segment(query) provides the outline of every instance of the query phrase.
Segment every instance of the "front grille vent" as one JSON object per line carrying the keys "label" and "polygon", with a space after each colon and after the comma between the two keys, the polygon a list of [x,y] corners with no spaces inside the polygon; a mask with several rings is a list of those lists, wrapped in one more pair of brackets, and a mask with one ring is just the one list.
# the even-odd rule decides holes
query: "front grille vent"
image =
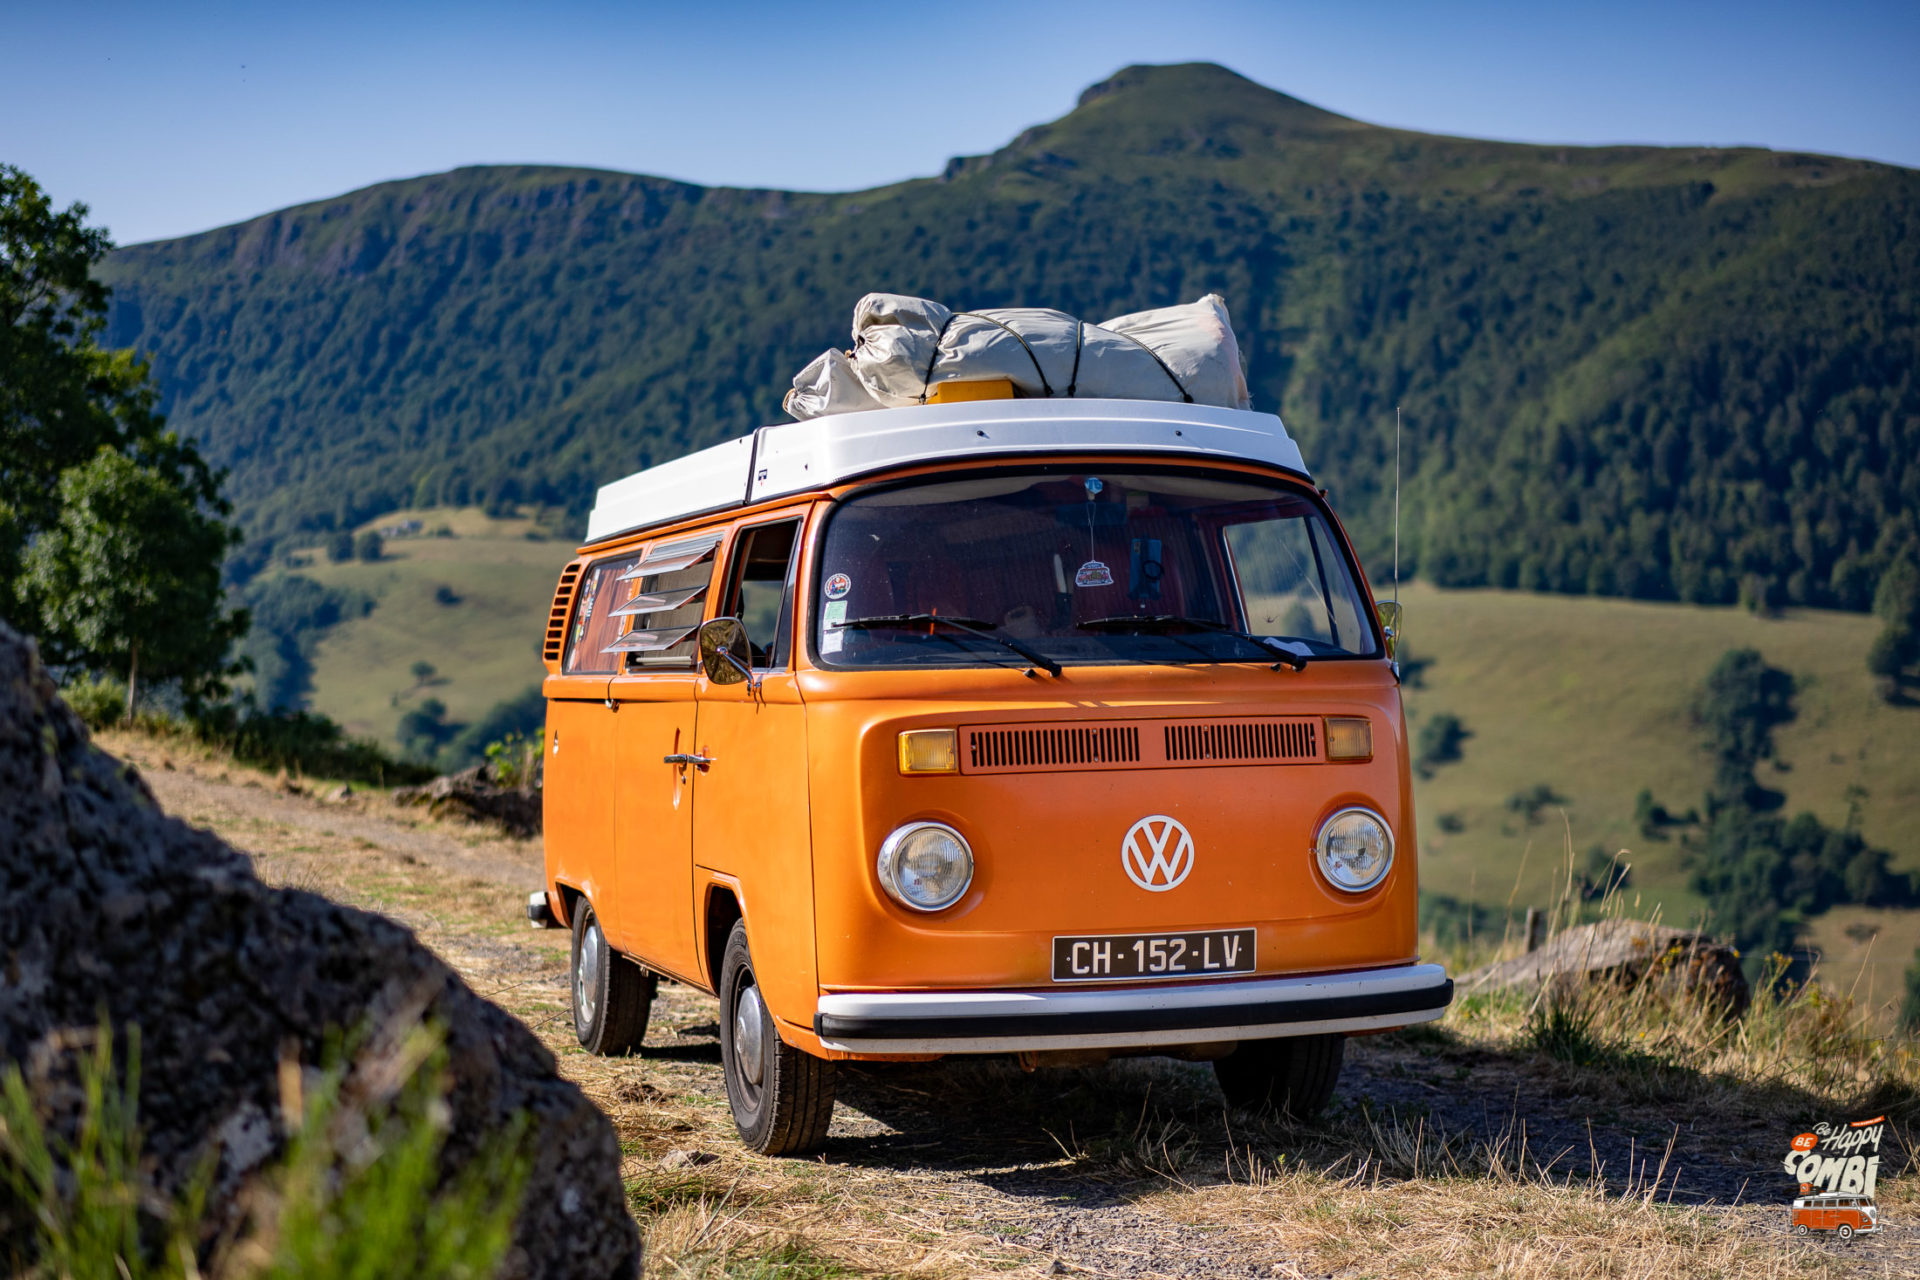
{"label": "front grille vent", "polygon": [[547,663],[558,665],[563,655],[567,621],[583,562],[576,561],[568,565],[562,573],[552,602],[543,650],[543,658]]}
{"label": "front grille vent", "polygon": [[1164,753],[1168,762],[1236,762],[1310,760],[1318,757],[1316,726],[1312,720],[1293,721],[1239,721],[1166,725],[1164,729]]}
{"label": "front grille vent", "polygon": [[975,770],[1050,768],[1138,763],[1140,756],[1140,735],[1137,725],[1109,726],[1008,728],[972,731],[970,735],[970,763]]}
{"label": "front grille vent", "polygon": [[1316,763],[1323,759],[1318,717],[1178,721],[1150,720],[1099,724],[1051,722],[969,726],[961,728],[962,772],[972,774],[1122,769],[1143,769]]}

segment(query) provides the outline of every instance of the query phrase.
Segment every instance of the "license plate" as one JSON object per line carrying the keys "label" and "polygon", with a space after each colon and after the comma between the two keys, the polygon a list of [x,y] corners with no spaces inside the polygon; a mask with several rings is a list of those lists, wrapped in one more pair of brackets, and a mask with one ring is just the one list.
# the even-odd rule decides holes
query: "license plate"
{"label": "license plate", "polygon": [[1256,930],[1246,929],[1096,936],[1060,936],[1053,938],[1052,975],[1055,982],[1128,980],[1207,976],[1253,972],[1255,968]]}

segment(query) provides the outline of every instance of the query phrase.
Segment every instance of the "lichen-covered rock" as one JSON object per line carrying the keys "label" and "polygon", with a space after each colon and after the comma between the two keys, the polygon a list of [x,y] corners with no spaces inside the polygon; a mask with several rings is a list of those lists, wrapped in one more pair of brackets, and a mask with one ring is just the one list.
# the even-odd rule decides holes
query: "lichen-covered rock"
{"label": "lichen-covered rock", "polygon": [[1535,951],[1487,965],[1457,979],[1461,994],[1506,989],[1534,989],[1551,982],[1586,981],[1653,982],[1665,989],[1714,1001],[1734,1017],[1744,1012],[1750,1001],[1750,986],[1741,969],[1737,953],[1725,943],[1703,934],[1643,921],[1613,919],[1567,929]]}
{"label": "lichen-covered rock", "polygon": [[451,1170],[471,1158],[518,1115],[531,1119],[534,1163],[503,1276],[619,1280],[638,1274],[640,1243],[624,1202],[616,1137],[606,1117],[556,1072],[553,1057],[520,1022],[477,995],[400,924],[305,892],[267,887],[246,859],[213,836],[164,815],[134,770],[93,747],[81,723],[60,701],[30,642],[0,624],[0,1060],[29,1064],[105,1016],[116,1029],[140,1028],[139,1115],[162,1189],[178,1189],[210,1151],[219,1153],[211,1220],[232,1224],[246,1177],[282,1147],[278,1082],[283,1053],[313,1067],[325,1062],[330,1035],[405,1017],[432,1019],[444,1031],[451,1120],[444,1157]]}
{"label": "lichen-covered rock", "polygon": [[543,796],[538,786],[502,787],[492,780],[490,764],[480,764],[459,772],[440,777],[425,785],[397,789],[392,796],[400,804],[424,805],[435,818],[452,814],[476,821],[496,824],[513,836],[528,837],[541,834],[543,822]]}

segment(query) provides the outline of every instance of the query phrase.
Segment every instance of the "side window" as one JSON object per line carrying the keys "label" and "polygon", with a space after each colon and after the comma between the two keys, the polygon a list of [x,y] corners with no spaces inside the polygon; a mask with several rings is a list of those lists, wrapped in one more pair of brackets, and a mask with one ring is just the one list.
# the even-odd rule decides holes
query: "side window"
{"label": "side window", "polygon": [[616,596],[625,594],[618,580],[638,562],[637,554],[597,560],[586,568],[576,595],[562,666],[563,674],[612,674],[618,667],[618,656],[606,651],[621,629],[621,619],[613,617]]}
{"label": "side window", "polygon": [[697,656],[697,630],[705,615],[705,601],[712,582],[715,554],[724,534],[712,532],[655,543],[620,580],[627,590],[622,604],[613,611],[623,624],[622,632],[609,648],[624,655],[627,671],[659,667],[680,668],[691,667]]}
{"label": "side window", "polygon": [[758,668],[784,669],[788,664],[791,648],[795,554],[800,526],[797,520],[744,528],[736,541],[727,596],[718,616],[732,615],[741,618],[753,647],[753,665]]}
{"label": "side window", "polygon": [[653,666],[690,666],[695,655],[695,633],[703,616],[705,600],[721,535],[714,532],[655,544],[644,551],[595,561],[582,576],[561,668],[565,674],[614,674],[621,670]]}

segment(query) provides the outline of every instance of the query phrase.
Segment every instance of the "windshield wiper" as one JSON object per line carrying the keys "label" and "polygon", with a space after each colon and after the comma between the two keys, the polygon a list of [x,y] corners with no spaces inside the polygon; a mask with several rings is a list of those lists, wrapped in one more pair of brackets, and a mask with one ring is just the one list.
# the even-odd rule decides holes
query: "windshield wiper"
{"label": "windshield wiper", "polygon": [[967,617],[929,613],[868,616],[832,624],[842,629],[870,629],[921,624],[940,624],[950,626],[960,631],[1001,645],[1057,678],[1063,673],[1060,664],[1029,646],[1009,637],[992,634],[993,623]]}
{"label": "windshield wiper", "polygon": [[1120,631],[1165,632],[1172,628],[1180,627],[1229,635],[1245,640],[1278,657],[1274,670],[1285,664],[1296,671],[1304,669],[1306,657],[1295,652],[1283,642],[1274,637],[1259,636],[1236,629],[1214,620],[1183,615],[1156,614],[1152,615],[1117,615],[1087,620],[1076,624],[1079,629],[1097,631]]}

